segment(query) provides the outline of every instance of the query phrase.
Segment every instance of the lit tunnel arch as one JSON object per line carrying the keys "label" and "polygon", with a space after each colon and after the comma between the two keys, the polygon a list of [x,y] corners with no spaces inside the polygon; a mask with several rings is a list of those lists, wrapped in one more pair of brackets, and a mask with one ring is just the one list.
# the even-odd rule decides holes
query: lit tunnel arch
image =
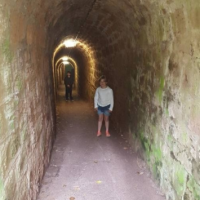
{"label": "lit tunnel arch", "polygon": [[[60,63],[62,63],[63,59],[67,56],[68,60],[75,70],[75,87],[78,93],[79,93],[80,90],[83,91],[87,91],[86,93],[82,95],[84,98],[91,99],[94,93],[96,82],[97,76],[98,76],[96,68],[96,60],[95,53],[93,48],[87,41],[83,41],[78,39],[74,40],[73,37],[68,36],[61,40],[60,44],[55,48],[52,59],[53,77],[54,83],[54,87],[55,95],[58,86],[57,81],[56,69]],[[81,54],[84,61],[79,61],[79,64],[76,57],[73,54],[74,51],[78,51],[80,55]],[[67,42],[74,42],[74,45],[70,46]],[[81,89],[81,86],[88,89]],[[64,53],[61,52],[64,51]],[[85,83],[80,83],[83,82]]]}
{"label": "lit tunnel arch", "polygon": [[[79,68],[75,60],[69,56],[64,56],[60,58],[59,58],[56,63],[55,65],[56,69],[56,73],[61,66],[62,70],[62,78],[60,79],[64,80],[65,73],[64,70],[65,70],[64,68],[65,64],[63,64],[63,62],[66,58],[69,63],[74,69],[75,74],[74,75],[75,80],[74,84],[75,88],[77,91],[78,93],[79,89]],[[60,81],[62,80],[57,80],[56,78],[55,83],[56,81],[56,87],[57,89],[59,85],[57,84],[62,82]],[[58,77],[57,75],[54,77]]]}

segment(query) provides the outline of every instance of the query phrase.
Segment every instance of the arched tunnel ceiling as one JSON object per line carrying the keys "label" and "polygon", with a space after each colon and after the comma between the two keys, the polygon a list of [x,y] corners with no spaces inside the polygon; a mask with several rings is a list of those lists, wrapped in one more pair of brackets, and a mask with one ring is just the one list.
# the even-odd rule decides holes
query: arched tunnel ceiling
{"label": "arched tunnel ceiling", "polygon": [[54,65],[61,57],[68,56],[69,56],[73,58],[78,61],[78,60],[82,60],[85,55],[85,51],[79,48],[61,48],[56,55],[54,61]]}
{"label": "arched tunnel ceiling", "polygon": [[78,34],[78,39],[85,41],[92,46],[106,44],[108,40],[113,39],[108,36],[114,31],[116,31],[116,36],[127,27],[124,22],[130,19],[126,15],[128,11],[127,8],[133,13],[129,6],[133,7],[133,5],[128,5],[127,1],[116,3],[116,1],[100,1],[88,0],[82,1],[78,0],[74,1],[67,0],[69,1],[63,1],[57,2],[53,9],[49,11],[46,18],[49,24],[48,29],[49,34],[50,32],[50,39],[54,38],[53,44],[54,48],[60,41],[64,37],[70,35],[76,38]]}
{"label": "arched tunnel ceiling", "polygon": [[[75,38],[79,32],[78,41],[87,46],[81,50],[78,46],[70,53],[77,64],[80,96],[92,102],[99,78],[102,74],[106,75],[109,85],[114,90],[115,102],[114,114],[111,119],[118,134],[129,135],[131,139],[130,144],[135,140],[135,146],[140,150],[144,150],[150,167],[170,199],[199,199],[200,194],[199,157],[200,108],[199,104],[200,100],[199,80],[200,74],[200,0],[97,0],[87,19],[86,17],[94,0],[1,0],[0,5],[0,93],[0,118],[2,146],[0,165],[2,171],[0,175],[0,185],[3,179],[7,199],[32,199],[36,199],[39,183],[43,176],[45,167],[49,164],[51,145],[55,135],[56,116],[55,107],[55,97],[54,93],[58,74],[51,65],[51,61],[54,51],[67,36]],[[191,185],[199,187],[191,193]],[[20,180],[21,176],[24,184],[18,184]],[[57,56],[62,56],[61,50]],[[26,187],[31,184],[31,189]],[[69,50],[65,53],[69,55]],[[176,188],[174,183],[178,183]]]}

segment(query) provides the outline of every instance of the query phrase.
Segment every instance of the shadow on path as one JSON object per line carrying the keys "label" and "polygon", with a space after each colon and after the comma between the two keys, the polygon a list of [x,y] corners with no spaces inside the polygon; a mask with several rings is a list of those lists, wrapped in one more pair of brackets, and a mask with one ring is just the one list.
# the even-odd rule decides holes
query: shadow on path
{"label": "shadow on path", "polygon": [[97,118],[96,114],[88,103],[77,99],[73,102],[66,102],[64,99],[63,86],[60,86],[59,96],[57,104],[57,137],[54,146],[50,165],[44,177],[38,200],[163,200],[165,199],[161,194],[159,190],[149,177],[149,173],[140,166],[141,162],[128,146],[127,141],[117,135],[111,130],[112,138],[106,138],[104,134],[99,138],[96,137],[97,122]]}

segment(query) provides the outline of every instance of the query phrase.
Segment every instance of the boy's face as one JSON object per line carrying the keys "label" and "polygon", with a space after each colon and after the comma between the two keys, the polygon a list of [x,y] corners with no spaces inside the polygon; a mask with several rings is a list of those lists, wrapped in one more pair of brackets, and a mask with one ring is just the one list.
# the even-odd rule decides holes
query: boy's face
{"label": "boy's face", "polygon": [[101,79],[100,81],[100,85],[103,89],[104,88],[107,86],[107,81],[106,83],[105,79]]}
{"label": "boy's face", "polygon": [[67,73],[67,75],[69,78],[71,74],[69,73]]}

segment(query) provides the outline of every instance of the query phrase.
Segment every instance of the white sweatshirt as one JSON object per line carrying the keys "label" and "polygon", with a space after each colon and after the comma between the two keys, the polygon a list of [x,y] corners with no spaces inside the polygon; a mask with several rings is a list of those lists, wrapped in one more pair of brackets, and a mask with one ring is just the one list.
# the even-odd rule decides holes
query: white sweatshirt
{"label": "white sweatshirt", "polygon": [[99,106],[97,105],[104,107],[110,105],[110,106],[109,110],[112,111],[113,109],[114,104],[113,91],[110,87],[106,86],[108,87],[104,88],[98,87],[96,90],[94,100],[94,107],[96,108]]}

